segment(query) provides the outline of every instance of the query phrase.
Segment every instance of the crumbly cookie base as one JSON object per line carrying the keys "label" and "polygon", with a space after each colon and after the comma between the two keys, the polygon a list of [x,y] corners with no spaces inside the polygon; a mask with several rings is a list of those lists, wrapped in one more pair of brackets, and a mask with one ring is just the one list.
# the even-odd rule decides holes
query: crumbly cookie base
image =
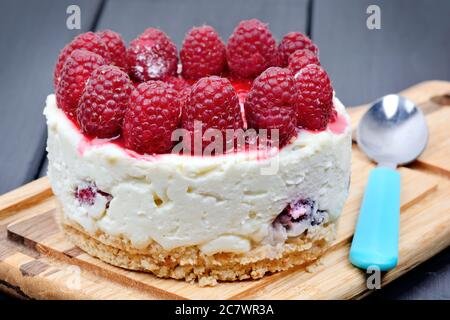
{"label": "crumbly cookie base", "polygon": [[329,223],[319,226],[315,226],[299,237],[289,239],[286,243],[275,246],[267,245],[258,246],[246,253],[239,254],[233,253],[219,253],[209,256],[202,253],[198,246],[181,247],[170,250],[166,250],[155,242],[150,243],[145,249],[134,248],[128,240],[122,237],[112,236],[100,231],[93,235],[85,232],[82,227],[73,221],[63,218],[61,225],[69,240],[86,252],[110,264],[127,269],[150,272],[159,277],[166,278],[183,279],[189,282],[198,281],[199,286],[214,286],[219,281],[231,281],[262,278],[265,274],[286,270],[294,266],[303,265],[307,266],[318,259],[326,250],[334,238],[335,232],[335,223]]}

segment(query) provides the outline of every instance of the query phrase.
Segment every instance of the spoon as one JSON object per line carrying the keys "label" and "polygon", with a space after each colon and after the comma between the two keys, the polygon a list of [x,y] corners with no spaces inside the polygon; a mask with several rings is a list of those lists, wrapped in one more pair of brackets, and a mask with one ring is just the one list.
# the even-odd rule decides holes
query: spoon
{"label": "spoon", "polygon": [[353,265],[363,269],[371,267],[377,267],[382,271],[390,270],[397,265],[398,257],[399,224],[400,212],[400,174],[395,168],[399,165],[405,165],[415,160],[424,150],[428,141],[428,128],[423,113],[414,103],[398,95],[391,94],[383,97],[372,105],[362,118],[357,129],[357,143],[361,150],[372,160],[379,164],[370,173],[350,251],[350,260]]}

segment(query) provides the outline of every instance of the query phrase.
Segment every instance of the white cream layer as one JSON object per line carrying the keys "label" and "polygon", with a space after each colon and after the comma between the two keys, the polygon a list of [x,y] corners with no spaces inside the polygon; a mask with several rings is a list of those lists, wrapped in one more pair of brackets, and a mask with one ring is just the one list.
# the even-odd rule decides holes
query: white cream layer
{"label": "white cream layer", "polygon": [[[85,138],[57,106],[54,94],[48,96],[44,113],[47,118],[48,132],[47,150],[49,162],[48,173],[53,191],[60,201],[68,218],[77,222],[89,233],[100,230],[114,236],[122,236],[130,240],[135,247],[142,248],[154,240],[167,250],[182,246],[198,245],[205,254],[220,252],[246,252],[256,245],[286,240],[286,235],[274,234],[272,223],[277,215],[291,202],[301,198],[309,198],[316,201],[320,210],[325,210],[332,221],[338,218],[348,194],[351,157],[351,131],[349,125],[340,133],[334,133],[329,129],[319,133],[312,133],[301,130],[294,142],[275,153],[279,169],[273,174],[261,174],[274,166],[273,158],[256,160],[243,153],[217,157],[195,157],[167,154],[145,159],[131,156],[129,152],[114,144],[109,142],[86,144]],[[99,189],[111,194],[113,198],[106,210],[107,198],[98,195],[94,206],[80,205],[74,196],[75,189],[89,181],[95,182]],[[339,115],[350,123],[344,107],[336,97],[334,103]]]}

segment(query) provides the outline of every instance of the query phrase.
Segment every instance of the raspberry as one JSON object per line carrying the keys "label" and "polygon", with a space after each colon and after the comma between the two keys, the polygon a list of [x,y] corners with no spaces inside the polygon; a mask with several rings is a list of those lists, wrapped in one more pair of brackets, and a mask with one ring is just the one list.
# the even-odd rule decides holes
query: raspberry
{"label": "raspberry", "polygon": [[184,78],[176,76],[172,76],[167,78],[163,81],[166,83],[170,86],[176,91],[177,91],[181,104],[182,108],[183,107],[186,99],[190,91],[191,86],[190,85]]}
{"label": "raspberry", "polygon": [[152,80],[160,80],[172,75],[176,75],[178,61],[177,52],[177,48],[171,39],[163,32],[157,29],[149,28],[141,35],[136,39],[131,42],[127,52],[127,59],[131,76],[136,80],[142,82]]}
{"label": "raspberry", "polygon": [[180,53],[180,57],[182,64],[182,73],[184,77],[196,79],[207,76],[220,74],[223,70],[226,64],[226,55],[225,46],[222,40],[216,30],[210,26],[204,25],[206,26],[196,27],[190,30],[184,39],[182,48]]}
{"label": "raspberry", "polygon": [[289,62],[288,67],[294,75],[299,71],[306,66],[310,64],[313,64],[320,65],[320,63],[318,57],[311,51],[307,49],[301,49],[303,50],[298,50],[293,53],[290,55],[288,60]]}
{"label": "raspberry", "polygon": [[120,34],[110,30],[104,30],[96,33],[102,40],[105,44],[108,50],[110,59],[112,64],[123,69],[123,70],[127,70],[126,47],[124,42]]}
{"label": "raspberry", "polygon": [[145,30],[144,31],[138,38],[142,40],[148,41],[163,42],[167,40],[171,40],[164,32],[156,28],[154,28],[150,27]]}
{"label": "raspberry", "polygon": [[332,113],[332,114],[330,118],[329,122],[332,123],[337,120],[338,116],[336,109],[333,106]]}
{"label": "raspberry", "polygon": [[99,55],[104,58],[108,63],[109,59],[109,54],[108,50],[106,46],[100,37],[96,34],[92,32],[87,32],[77,36],[68,44],[62,49],[58,58],[54,73],[54,87],[57,91],[57,86],[60,80],[61,73],[64,63],[74,50],[79,49],[84,49],[90,51]]}
{"label": "raspberry", "polygon": [[276,67],[271,67],[262,73],[259,77],[255,79],[245,101],[245,108],[247,120],[250,128],[259,129],[267,129],[269,139],[270,137],[271,129],[279,129],[279,142],[281,147],[288,142],[296,133],[295,108],[296,98],[296,91],[294,78],[289,70]]}
{"label": "raspberry", "polygon": [[78,123],[80,124],[81,130],[89,136],[101,138],[110,138],[120,134],[123,118],[125,111],[128,106],[129,98],[133,87],[128,75],[115,66],[107,66],[106,65],[98,68],[93,72],[88,81],[78,107],[77,112]]}
{"label": "raspberry", "polygon": [[190,93],[191,89],[191,87],[187,87],[182,90],[178,92],[181,105],[182,108],[184,108],[188,97]]}
{"label": "raspberry", "polygon": [[333,102],[332,104],[333,91],[329,77],[322,67],[312,64],[305,67],[298,72],[295,77],[298,90],[298,101],[296,106],[297,124],[300,127],[311,130],[321,130],[325,129],[328,123],[333,116]]}
{"label": "raspberry", "polygon": [[190,85],[184,78],[176,76],[171,76],[164,79],[164,82],[168,84],[177,91],[179,91],[179,92],[187,88],[190,88]]}
{"label": "raspberry", "polygon": [[80,205],[87,205],[91,206],[94,205],[96,196],[97,194],[97,187],[93,184],[86,184],[88,185],[84,185],[78,186],[75,192],[75,197],[78,201]]}
{"label": "raspberry", "polygon": [[87,182],[89,183],[84,183],[78,186],[76,190],[75,191],[75,197],[80,205],[86,205],[91,206],[95,204],[96,199],[97,195],[101,195],[107,198],[108,202],[107,202],[106,206],[108,209],[111,199],[112,201],[112,195],[103,191],[99,189],[98,188],[95,183]]}
{"label": "raspberry", "polygon": [[123,128],[123,137],[125,142],[125,146],[138,152],[147,154],[164,153],[169,152],[173,144],[171,137],[173,131],[178,128],[181,110],[177,92],[167,84],[160,81],[150,81],[141,84],[135,88],[131,95],[129,106],[125,113]]}
{"label": "raspberry", "polygon": [[325,219],[325,212],[317,209],[317,203],[313,200],[308,198],[306,199],[301,198],[289,204],[275,219],[273,223],[275,224],[279,224],[288,230],[292,229],[294,225],[299,223],[303,225],[303,229],[295,231],[301,233],[306,230],[311,226],[319,225],[323,223]]}
{"label": "raspberry", "polygon": [[[192,144],[194,137],[194,121],[200,121],[202,125],[202,137],[207,129],[217,129],[221,131],[223,138],[226,138],[226,129],[235,129],[243,128],[243,121],[238,97],[233,87],[228,79],[215,76],[211,76],[200,79],[192,87],[186,101],[182,116],[182,126],[190,132]],[[202,150],[213,141],[205,139],[202,143]],[[227,141],[223,139],[223,148],[226,149],[227,145]]]}
{"label": "raspberry", "polygon": [[298,50],[307,49],[311,51],[317,55],[318,53],[318,49],[316,45],[305,35],[299,32],[290,32],[284,36],[278,47],[279,60],[280,66],[285,67],[288,65],[288,59],[291,54]]}
{"label": "raspberry", "polygon": [[267,25],[256,19],[241,21],[234,30],[228,41],[226,51],[228,64],[230,71],[238,77],[247,78],[257,77],[263,71],[269,67],[277,64],[277,54],[276,43]]}
{"label": "raspberry", "polygon": [[59,83],[57,87],[56,96],[58,106],[72,119],[75,119],[76,115],[76,110],[79,104],[79,101],[85,87],[87,81],[94,70],[101,66],[106,64],[105,60],[100,56],[92,52],[80,49],[75,49],[67,59],[62,69]]}

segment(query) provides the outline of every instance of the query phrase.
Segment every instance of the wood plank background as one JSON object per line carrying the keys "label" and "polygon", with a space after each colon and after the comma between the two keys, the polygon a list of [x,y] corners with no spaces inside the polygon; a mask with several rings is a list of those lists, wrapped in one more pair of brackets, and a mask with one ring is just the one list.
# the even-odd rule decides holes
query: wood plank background
{"label": "wood plank background", "polygon": [[[312,37],[319,47],[321,61],[332,78],[335,90],[345,105],[357,105],[369,102],[383,95],[398,92],[416,83],[426,80],[437,79],[446,80],[450,79],[450,1],[446,0],[346,0],[342,1],[324,0],[314,0],[312,8]],[[366,8],[373,3],[381,8],[381,30],[369,30],[366,26]]]}
{"label": "wood plank background", "polygon": [[74,2],[67,0],[60,1],[44,0],[38,1],[16,0],[0,1],[0,38],[2,42],[0,54],[0,112],[0,195],[36,178],[39,174],[41,165],[45,157],[45,122],[42,112],[47,94],[53,90],[53,69],[58,55],[63,46],[79,33],[91,30],[101,3],[99,0],[87,0],[77,1],[82,10],[82,30],[67,30],[66,25],[66,7]]}
{"label": "wood plank background", "polygon": [[[0,52],[0,98],[2,102],[0,109],[0,194],[13,189],[46,173],[45,152],[45,122],[41,112],[45,97],[52,89],[52,72],[59,50],[78,33],[105,28],[111,28],[122,33],[127,42],[149,26],[161,27],[179,46],[186,31],[194,25],[209,23],[217,29],[224,39],[228,37],[237,22],[242,19],[255,17],[268,22],[273,33],[279,38],[288,31],[297,30],[308,33],[319,46],[321,60],[332,78],[334,86],[340,98],[349,106],[368,102],[379,96],[400,90],[420,81],[432,79],[450,80],[450,18],[450,0],[343,0],[339,1],[327,0],[232,0],[228,1],[212,0],[130,0],[126,1],[116,0],[43,0],[37,1],[15,0],[1,0],[0,5],[0,38],[4,44]],[[442,253],[374,295],[373,298],[443,298],[450,299],[450,248]],[[68,30],[65,25],[66,15],[65,10],[69,4],[78,4],[82,11],[82,30]],[[366,9],[369,4],[379,5],[381,9],[381,30],[368,30],[365,25],[367,16]]]}

